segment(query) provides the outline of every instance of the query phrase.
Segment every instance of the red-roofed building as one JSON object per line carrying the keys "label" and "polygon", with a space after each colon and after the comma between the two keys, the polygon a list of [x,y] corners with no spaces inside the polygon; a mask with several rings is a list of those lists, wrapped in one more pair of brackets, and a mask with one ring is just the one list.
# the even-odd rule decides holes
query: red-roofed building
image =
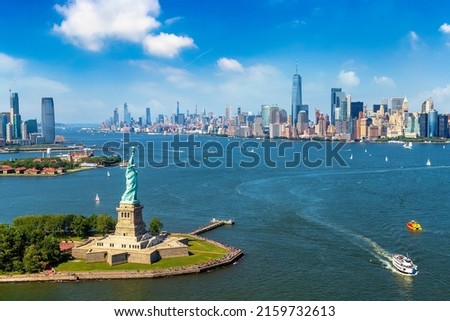
{"label": "red-roofed building", "polygon": [[15,172],[14,168],[10,167],[12,166],[7,165],[3,165],[2,164],[1,169],[2,174],[7,175],[5,174],[10,174]]}
{"label": "red-roofed building", "polygon": [[56,175],[57,173],[56,169],[49,167],[50,168],[45,167],[47,168],[43,168],[42,173],[42,174],[49,175]]}
{"label": "red-roofed building", "polygon": [[60,251],[60,252],[65,253],[71,252],[72,249],[75,245],[76,244],[72,241],[61,241],[59,245]]}
{"label": "red-roofed building", "polygon": [[40,170],[39,170],[35,168],[30,168],[32,169],[27,169],[25,172],[25,174],[33,175],[37,175],[40,174]]}
{"label": "red-roofed building", "polygon": [[24,174],[26,170],[26,167],[22,167],[24,166],[20,167],[19,167],[15,169],[15,173],[18,174]]}

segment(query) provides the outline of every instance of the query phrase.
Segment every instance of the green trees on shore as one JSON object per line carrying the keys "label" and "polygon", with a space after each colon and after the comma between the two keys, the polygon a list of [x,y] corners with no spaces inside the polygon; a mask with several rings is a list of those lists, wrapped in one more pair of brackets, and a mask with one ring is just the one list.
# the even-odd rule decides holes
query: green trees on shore
{"label": "green trees on shore", "polygon": [[73,237],[85,238],[92,235],[105,235],[114,229],[117,220],[105,214],[94,214],[90,217],[86,217],[81,215],[70,214],[68,215],[37,215],[16,217],[11,226],[4,224],[0,224],[0,272],[37,272],[47,267],[56,265],[68,259],[61,252],[59,248],[59,241]]}
{"label": "green trees on shore", "polygon": [[0,161],[0,166],[5,165],[9,166],[13,168],[25,167],[26,169],[35,168],[41,170],[44,168],[63,168],[67,170],[72,169],[78,166],[82,162],[95,164],[99,166],[113,166],[118,164],[122,161],[120,156],[93,156],[91,157],[86,157],[82,158],[78,163],[66,160],[59,157],[41,158],[23,158],[19,159],[9,160]]}
{"label": "green trees on shore", "polygon": [[44,168],[59,168],[61,167],[67,169],[71,169],[75,166],[69,162],[58,157],[52,157],[50,158],[27,158],[11,160],[0,161],[0,165],[7,165],[13,168],[25,167],[26,169],[35,168],[41,170]]}

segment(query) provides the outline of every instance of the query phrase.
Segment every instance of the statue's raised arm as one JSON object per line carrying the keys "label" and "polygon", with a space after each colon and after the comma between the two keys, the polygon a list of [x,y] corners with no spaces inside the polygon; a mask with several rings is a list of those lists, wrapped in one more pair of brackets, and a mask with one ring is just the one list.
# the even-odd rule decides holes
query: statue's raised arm
{"label": "statue's raised arm", "polygon": [[127,167],[125,176],[126,178],[126,190],[122,196],[121,202],[135,204],[140,202],[137,198],[137,190],[138,186],[137,177],[137,172],[135,168],[134,153],[135,150],[134,147],[131,147],[131,152]]}

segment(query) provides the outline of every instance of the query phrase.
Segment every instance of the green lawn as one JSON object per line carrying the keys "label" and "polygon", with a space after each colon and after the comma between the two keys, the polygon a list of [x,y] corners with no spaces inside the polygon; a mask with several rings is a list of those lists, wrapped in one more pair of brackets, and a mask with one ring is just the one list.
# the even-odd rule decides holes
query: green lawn
{"label": "green lawn", "polygon": [[60,265],[55,268],[58,272],[77,272],[112,271],[135,270],[149,270],[162,269],[194,265],[203,263],[221,258],[228,253],[228,250],[205,241],[196,239],[186,235],[183,235],[188,238],[189,251],[190,255],[186,257],[165,258],[151,265],[132,263],[128,263],[111,266],[106,262],[92,263],[87,263],[83,260],[75,260],[60,264]]}

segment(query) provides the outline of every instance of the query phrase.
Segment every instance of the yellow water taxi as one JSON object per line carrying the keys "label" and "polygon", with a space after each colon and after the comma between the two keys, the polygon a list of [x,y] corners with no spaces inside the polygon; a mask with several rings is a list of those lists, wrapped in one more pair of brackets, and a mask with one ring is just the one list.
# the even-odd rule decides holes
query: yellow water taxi
{"label": "yellow water taxi", "polygon": [[410,221],[406,224],[408,229],[415,231],[421,231],[422,229],[422,225],[417,222],[413,220]]}

